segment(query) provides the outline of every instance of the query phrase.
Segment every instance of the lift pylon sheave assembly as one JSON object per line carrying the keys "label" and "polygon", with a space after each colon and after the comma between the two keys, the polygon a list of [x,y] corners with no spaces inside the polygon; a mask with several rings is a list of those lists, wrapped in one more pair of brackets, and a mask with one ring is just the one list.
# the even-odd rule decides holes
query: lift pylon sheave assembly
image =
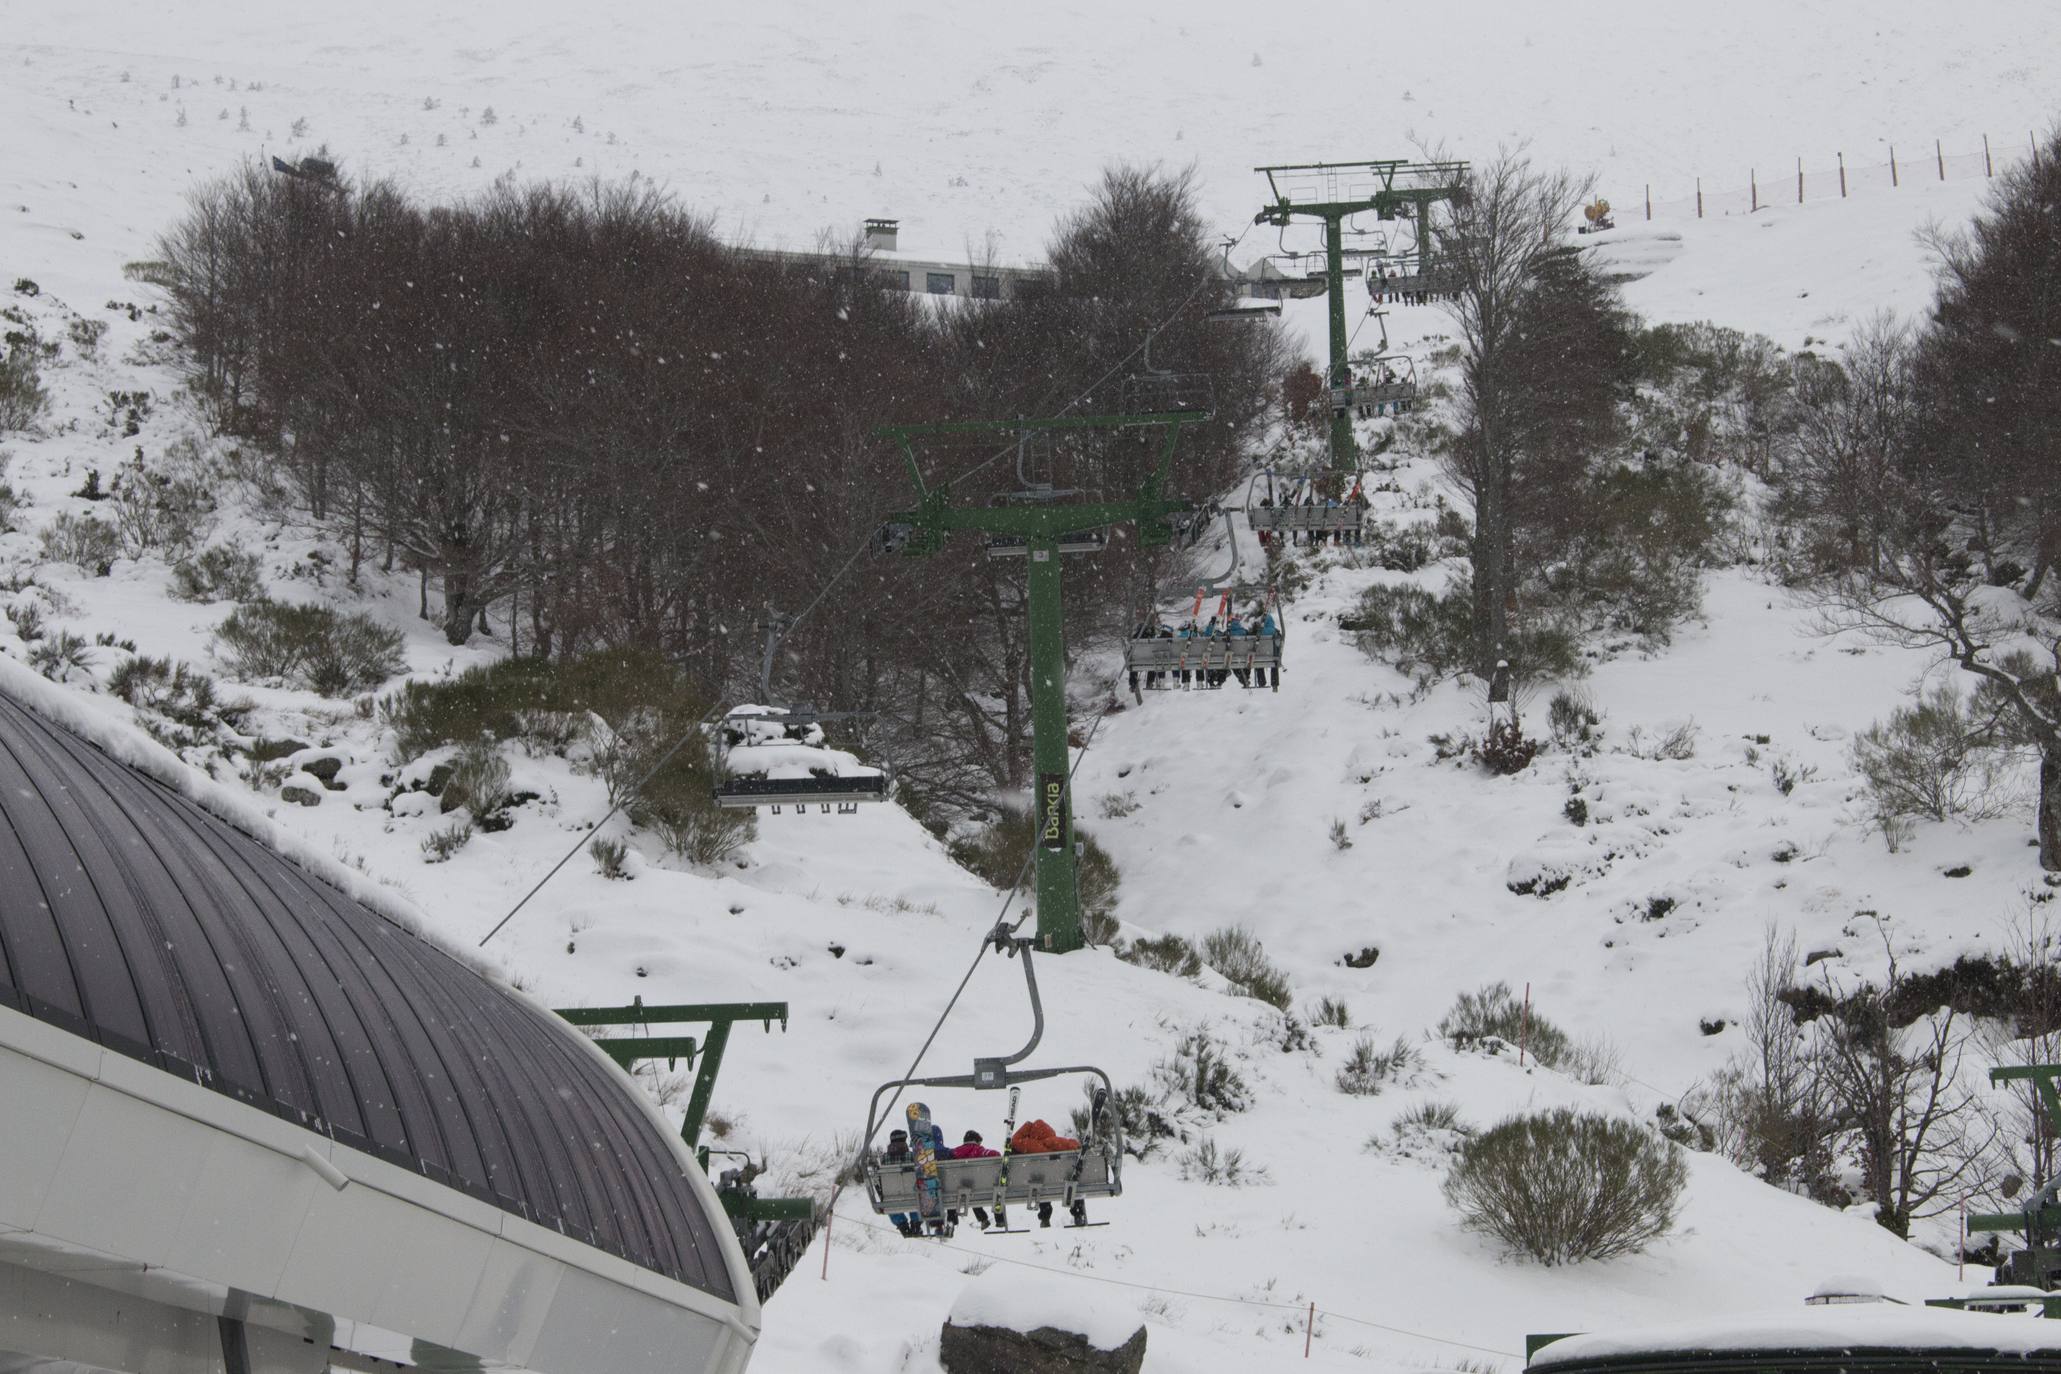
{"label": "lift pylon sheave assembly", "polygon": [[[1028,569],[1034,788],[1036,912],[1041,949],[1063,953],[1082,947],[1070,794],[1060,557],[1068,548],[1094,544],[1084,533],[1135,522],[1142,546],[1169,544],[1193,510],[1192,503],[1165,493],[1181,430],[1212,418],[1203,409],[1172,412],[953,422],[883,427],[875,433],[893,439],[900,448],[918,496],[917,508],[887,517],[878,539],[885,551],[919,556],[938,553],[952,531],[973,531],[1020,544]],[[950,484],[926,485],[914,447],[918,440],[954,436],[995,436],[1155,427],[1165,432],[1156,459],[1133,497],[1119,499],[1059,500],[1060,492],[1023,491],[1014,502],[983,506],[955,503]]]}
{"label": "lift pylon sheave assembly", "polygon": [[1329,313],[1329,383],[1333,396],[1330,449],[1333,465],[1341,471],[1355,467],[1356,458],[1351,409],[1351,376],[1343,295],[1345,238],[1349,216],[1371,210],[1382,220],[1414,219],[1419,274],[1429,271],[1435,246],[1430,216],[1435,203],[1456,199],[1467,164],[1458,162],[1414,163],[1400,159],[1357,162],[1292,164],[1255,168],[1269,180],[1270,199],[1253,221],[1287,228],[1297,218],[1315,219],[1323,224]]}
{"label": "lift pylon sheave assembly", "polygon": [[[1100,1082],[1091,1099],[1088,1128],[1077,1149],[973,1159],[941,1159],[936,1162],[944,1209],[958,1213],[980,1206],[1000,1212],[1010,1206],[1065,1205],[1070,1210],[1089,1199],[1118,1197],[1122,1192],[1123,1135],[1119,1114],[1108,1109],[1114,1086],[1105,1070],[1089,1065],[1026,1069],[1017,1067],[1034,1052],[1042,1037],[1044,1022],[1033,962],[1034,940],[1012,936],[1008,927],[1000,924],[989,934],[995,950],[1021,959],[1033,1017],[1030,1039],[1018,1052],[1002,1057],[975,1057],[972,1073],[892,1080],[877,1088],[870,1103],[865,1142],[882,1126],[882,1097],[909,1088],[1000,1090],[1063,1076],[1086,1075]],[[868,1150],[863,1168],[868,1199],[877,1214],[915,1214],[921,1210],[914,1162],[886,1160],[880,1151]]]}

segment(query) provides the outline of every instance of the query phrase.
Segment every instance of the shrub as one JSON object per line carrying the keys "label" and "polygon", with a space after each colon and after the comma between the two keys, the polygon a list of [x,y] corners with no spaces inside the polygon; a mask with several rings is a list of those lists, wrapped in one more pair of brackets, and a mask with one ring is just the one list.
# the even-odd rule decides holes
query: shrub
{"label": "shrub", "polygon": [[1533,1008],[1528,1012],[1506,983],[1498,981],[1471,993],[1462,992],[1440,1023],[1437,1032],[1457,1050],[1466,1051],[1490,1041],[1500,1041],[1512,1048],[1523,1044],[1530,1055],[1549,1068],[1558,1066],[1569,1052],[1570,1043],[1566,1034]]}
{"label": "shrub", "polygon": [[1467,1135],[1473,1133],[1473,1129],[1462,1117],[1456,1104],[1448,1101],[1426,1101],[1414,1105],[1400,1114],[1392,1124],[1392,1131],[1399,1137],[1409,1133],[1428,1132],[1451,1132]]}
{"label": "shrub", "polygon": [[53,562],[70,563],[95,576],[108,576],[122,549],[121,537],[113,526],[93,516],[76,516],[68,512],[59,512],[40,532],[40,542],[44,559]]}
{"label": "shrub", "polygon": [[[1007,890],[1017,885],[1020,876],[1027,891],[1033,879],[1032,868],[1024,862],[1035,841],[1035,824],[1029,812],[1005,809],[993,820],[947,846],[951,858],[997,889]],[[1119,930],[1115,912],[1122,877],[1113,858],[1093,837],[1075,827],[1075,840],[1082,848],[1076,863],[1076,885],[1084,933],[1092,944],[1111,944]]]}
{"label": "shrub", "polygon": [[1357,1039],[1336,1076],[1336,1084],[1341,1092],[1358,1096],[1377,1096],[1390,1081],[1410,1072],[1421,1064],[1421,1055],[1400,1035],[1385,1049],[1377,1047],[1371,1035],[1363,1035]]}
{"label": "shrub", "polygon": [[1202,1028],[1185,1037],[1172,1054],[1159,1061],[1151,1071],[1164,1096],[1218,1116],[1242,1112],[1252,1104],[1247,1083],[1225,1055],[1224,1047]]}
{"label": "shrub", "polygon": [[90,670],[94,656],[86,641],[67,630],[61,630],[37,643],[29,653],[28,662],[37,671],[53,681],[66,682],[76,673],[85,673]]}
{"label": "shrub", "polygon": [[1431,678],[1442,678],[1462,667],[1472,655],[1471,610],[1467,590],[1455,586],[1439,596],[1421,587],[1407,583],[1369,585],[1351,611],[1341,618],[1341,628],[1352,634],[1358,647],[1369,655],[1389,661],[1405,673],[1420,669]]}
{"label": "shrub", "polygon": [[1351,1015],[1347,1004],[1340,999],[1324,996],[1318,1001],[1308,1014],[1311,1024],[1345,1029],[1351,1027]]}
{"label": "shrub", "polygon": [[255,600],[232,611],[216,632],[219,651],[232,672],[241,678],[279,681],[334,698],[374,686],[403,669],[402,634],[358,612],[340,612],[321,606]]}
{"label": "shrub", "polygon": [[1591,1086],[1615,1086],[1623,1080],[1620,1052],[1606,1036],[1597,1035],[1572,1042],[1557,1066],[1578,1082]]}
{"label": "shrub", "polygon": [[78,317],[70,322],[67,332],[76,349],[82,356],[90,358],[96,355],[99,346],[108,329],[107,322]]}
{"label": "shrub", "polygon": [[1525,736],[1520,723],[1515,717],[1490,723],[1485,740],[1475,748],[1476,759],[1491,773],[1498,776],[1512,775],[1528,767],[1538,751],[1539,743]]}
{"label": "shrub", "polygon": [[[1125,1155],[1142,1160],[1147,1158],[1162,1142],[1177,1137],[1177,1129],[1158,1108],[1158,1104],[1145,1088],[1134,1086],[1116,1088],[1103,1107],[1105,1127],[1112,1119],[1123,1129]],[[1084,1085],[1084,1102],[1070,1109],[1071,1131],[1076,1139],[1085,1139],[1092,1134],[1090,1116],[1099,1082],[1092,1080]]]}
{"label": "shrub", "polygon": [[172,593],[182,600],[205,603],[225,600],[240,602],[259,600],[264,593],[260,559],[255,553],[232,543],[207,548],[173,565]]}
{"label": "shrub", "polygon": [[[584,697],[577,679],[582,675],[578,661],[559,665],[540,658],[511,657],[467,669],[451,679],[436,681],[410,680],[378,701],[382,721],[395,732],[399,758],[409,761],[440,747],[482,738],[504,739],[519,738],[527,725],[548,728],[553,735],[576,738],[587,717],[578,704]],[[670,709],[678,704],[657,699],[643,704],[656,709]],[[544,716],[563,716],[567,723],[543,727]]]}
{"label": "shrub", "polygon": [[179,729],[172,732],[159,731],[162,741],[175,748],[207,742],[224,729],[237,729],[254,707],[246,700],[222,700],[212,676],[166,657],[131,655],[116,666],[109,675],[108,692],[146,715],[157,716]]}
{"label": "shrub", "polygon": [[1180,1157],[1180,1176],[1186,1180],[1192,1180],[1215,1186],[1240,1187],[1268,1181],[1271,1176],[1265,1167],[1248,1163],[1242,1150],[1234,1147],[1219,1149],[1213,1137],[1203,1136],[1195,1146]]}
{"label": "shrub", "polygon": [[439,863],[447,861],[468,843],[473,833],[473,828],[469,822],[457,821],[432,833],[421,842],[421,849],[428,863]]}
{"label": "shrub", "polygon": [[1170,934],[1130,942],[1116,951],[1119,958],[1143,967],[1185,978],[1194,978],[1200,974],[1203,966],[1201,957],[1192,944],[1178,935]]}
{"label": "shrub", "polygon": [[1561,748],[1571,751],[1594,742],[1601,720],[1600,714],[1588,697],[1564,690],[1555,693],[1549,702],[1548,713],[1549,732]]}
{"label": "shrub", "polygon": [[134,559],[161,548],[180,556],[203,538],[216,506],[207,485],[192,478],[171,478],[134,469],[114,493],[111,505],[123,552]]}
{"label": "shrub", "polygon": [[[0,481],[0,534],[15,532],[17,528],[17,518],[22,507],[27,504],[26,499],[18,493],[10,483]],[[7,454],[0,451],[0,471],[4,471]]]}
{"label": "shrub", "polygon": [[1352,849],[1352,841],[1348,830],[1343,820],[1335,818],[1331,823],[1329,834],[1330,841],[1335,849],[1342,851]]}
{"label": "shrub", "polygon": [[623,840],[597,836],[589,845],[589,852],[595,862],[596,870],[605,880],[628,880],[631,876],[627,868],[628,847]]}
{"label": "shrub", "polygon": [[491,740],[474,740],[461,747],[451,764],[449,776],[441,795],[443,811],[448,812],[464,807],[480,829],[491,832],[506,828],[505,819],[499,815],[514,799],[509,787],[510,767]]}
{"label": "shrub", "polygon": [[24,599],[9,606],[5,612],[7,619],[14,625],[17,635],[26,643],[32,643],[42,637],[46,614],[40,601],[32,599]]}
{"label": "shrub", "polygon": [[48,404],[48,394],[41,384],[39,367],[32,348],[21,344],[9,345],[5,357],[0,357],[0,432],[27,429],[39,419]]}
{"label": "shrub", "polygon": [[1466,1142],[1444,1184],[1445,1196],[1467,1225],[1548,1266],[1612,1257],[1634,1251],[1667,1233],[1674,1225],[1688,1172],[1677,1147],[1619,1119],[1564,1109],[1511,1118]]}
{"label": "shrub", "polygon": [[1285,1012],[1292,1002],[1289,975],[1267,958],[1261,941],[1242,925],[1223,928],[1205,937],[1201,951],[1204,962],[1224,977],[1242,995],[1256,998]]}
{"label": "shrub", "polygon": [[1946,682],[1857,736],[1851,750],[1854,763],[1868,789],[1877,817],[1946,820],[1953,817],[1988,820],[2012,810],[2015,802],[2010,771],[2012,752],[2000,746],[1986,718],[1971,709],[1952,684]]}

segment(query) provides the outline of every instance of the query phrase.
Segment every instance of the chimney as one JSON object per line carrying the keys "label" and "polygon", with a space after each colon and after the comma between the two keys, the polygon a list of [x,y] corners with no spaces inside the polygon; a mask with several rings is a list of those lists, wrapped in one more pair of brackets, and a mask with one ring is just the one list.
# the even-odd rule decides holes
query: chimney
{"label": "chimney", "polygon": [[864,221],[865,244],[869,250],[891,252],[896,250],[898,233],[898,220],[882,218],[870,218]]}

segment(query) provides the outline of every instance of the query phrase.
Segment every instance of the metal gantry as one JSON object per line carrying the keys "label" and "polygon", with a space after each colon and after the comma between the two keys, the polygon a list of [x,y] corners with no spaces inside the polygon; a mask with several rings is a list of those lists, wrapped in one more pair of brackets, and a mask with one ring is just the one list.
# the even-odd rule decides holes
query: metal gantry
{"label": "metal gantry", "polygon": [[1324,231],[1329,318],[1329,387],[1333,398],[1330,448],[1334,467],[1344,471],[1356,466],[1357,452],[1352,430],[1351,377],[1343,291],[1346,221],[1353,215],[1371,211],[1384,221],[1407,217],[1414,219],[1419,276],[1427,276],[1433,264],[1432,206],[1458,197],[1467,164],[1460,162],[1415,163],[1403,159],[1276,165],[1256,168],[1269,182],[1270,199],[1253,221],[1288,228],[1297,217],[1321,221]]}
{"label": "metal gantry", "polygon": [[[917,508],[890,516],[881,529],[881,544],[887,551],[915,555],[936,554],[953,531],[979,531],[1025,557],[1027,568],[1034,779],[1036,914],[1040,949],[1064,953],[1084,945],[1078,903],[1065,696],[1065,663],[1060,555],[1101,547],[1085,534],[1120,524],[1136,524],[1143,547],[1172,542],[1176,517],[1192,511],[1192,503],[1165,493],[1175,451],[1183,428],[1212,418],[1206,409],[1173,412],[951,422],[883,427],[876,432],[899,445],[918,495]],[[1065,492],[1025,492],[1009,505],[985,506],[956,502],[950,484],[926,485],[914,449],[917,440],[955,436],[1009,436],[1071,430],[1113,430],[1157,427],[1165,432],[1156,460],[1132,498],[1060,501]]]}

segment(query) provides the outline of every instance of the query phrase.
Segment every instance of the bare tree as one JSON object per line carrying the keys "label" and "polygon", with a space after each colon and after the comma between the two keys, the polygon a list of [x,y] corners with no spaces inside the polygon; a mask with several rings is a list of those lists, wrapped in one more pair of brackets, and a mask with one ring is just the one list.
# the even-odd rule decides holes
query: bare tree
{"label": "bare tree", "polygon": [[1996,1129],[1983,1118],[1961,1080],[1963,1054],[1971,1037],[1950,1005],[1900,1028],[1893,1023],[1892,1009],[1899,1001],[1904,979],[1892,949],[1883,985],[1840,989],[1828,975],[1822,988],[1834,1008],[1818,1020],[1815,1047],[1828,1093],[1880,1225],[1907,1239],[1912,1221],[1956,1207],[1980,1174],[1994,1143]]}
{"label": "bare tree", "polygon": [[1839,363],[1800,358],[1796,371],[1795,431],[1786,439],[1781,485],[1785,517],[1819,527],[1822,550],[1832,569],[1879,570],[1887,553],[1892,490],[1911,435],[1914,403],[1909,379],[1914,340],[1909,326],[1884,312],[1865,323],[1843,349]]}
{"label": "bare tree", "polygon": [[1747,982],[1747,1009],[1741,1024],[1747,1045],[1715,1078],[1720,1145],[1733,1162],[1751,1170],[1764,1181],[1832,1204],[1844,1200],[1833,1173],[1836,1125],[1811,1041],[1786,998],[1802,965],[1794,934],[1770,926]]}

